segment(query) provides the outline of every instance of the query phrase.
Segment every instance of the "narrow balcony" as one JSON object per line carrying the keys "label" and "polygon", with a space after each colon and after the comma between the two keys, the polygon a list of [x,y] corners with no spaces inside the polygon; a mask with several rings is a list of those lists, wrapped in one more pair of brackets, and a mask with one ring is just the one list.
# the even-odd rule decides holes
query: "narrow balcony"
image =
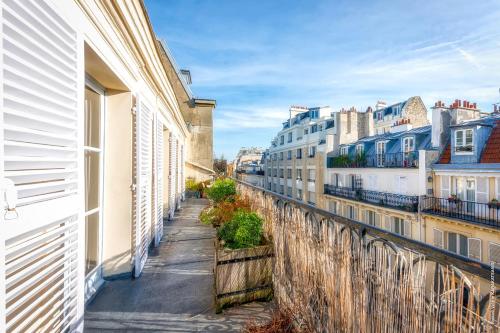
{"label": "narrow balcony", "polygon": [[422,211],[430,214],[453,218],[479,224],[490,226],[496,228],[500,228],[500,206],[497,202],[485,203],[481,203],[470,201],[465,201],[453,196],[449,198],[428,197],[424,198]]}
{"label": "narrow balcony", "polygon": [[418,212],[418,196],[411,196],[405,195],[360,189],[348,187],[343,187],[326,184],[324,186],[324,193],[330,195],[344,198],[372,204],[384,207],[392,208],[412,212]]}
{"label": "narrow balcony", "polygon": [[330,168],[418,168],[419,164],[419,158],[417,150],[412,152],[402,153],[372,154],[368,155],[363,154],[354,156],[346,155],[342,155],[334,157],[327,157],[327,167]]}

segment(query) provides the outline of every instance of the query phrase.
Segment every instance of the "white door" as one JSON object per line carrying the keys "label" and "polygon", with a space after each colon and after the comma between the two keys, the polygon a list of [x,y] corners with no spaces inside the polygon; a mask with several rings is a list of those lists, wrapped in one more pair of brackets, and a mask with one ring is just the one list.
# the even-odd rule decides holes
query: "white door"
{"label": "white door", "polygon": [[[80,59],[83,45],[79,44],[76,32],[54,9],[43,0],[0,1],[1,14],[0,69],[2,74],[0,100],[3,119],[0,126],[3,137],[0,168],[6,180],[0,179],[4,184],[12,184],[9,194],[9,212],[3,208],[1,226],[2,239],[6,242],[0,248],[3,262],[1,280],[0,331],[45,332],[74,331],[83,315],[84,294],[83,290],[84,236],[83,203],[83,108],[80,101],[84,88],[83,70]],[[16,203],[15,192],[19,198]]]}
{"label": "white door", "polygon": [[136,248],[135,255],[135,276],[138,277],[141,273],[148,256],[148,250],[151,239],[151,197],[152,191],[151,187],[152,183],[152,115],[151,111],[144,103],[140,102],[136,108],[136,131],[135,135],[136,153],[136,179],[135,212],[135,244]]}
{"label": "white door", "polygon": [[386,152],[386,142],[377,142],[376,146],[377,156],[377,166],[379,167],[383,167],[385,163],[386,158],[385,154]]}
{"label": "white door", "polygon": [[85,90],[84,121],[84,151],[85,191],[85,299],[86,301],[92,297],[102,283],[102,217],[103,163],[102,152],[103,142],[104,96],[104,89],[92,80],[88,78]]}

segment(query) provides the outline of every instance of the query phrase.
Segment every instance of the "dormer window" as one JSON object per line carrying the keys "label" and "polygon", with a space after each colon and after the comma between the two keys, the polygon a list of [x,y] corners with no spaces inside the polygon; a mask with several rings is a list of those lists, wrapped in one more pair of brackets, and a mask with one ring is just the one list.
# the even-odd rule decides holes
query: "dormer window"
{"label": "dormer window", "polygon": [[348,155],[348,147],[341,147],[340,150],[340,155],[344,156]]}
{"label": "dormer window", "polygon": [[455,152],[462,153],[471,153],[473,150],[473,129],[466,129],[462,130],[456,130],[455,133]]}
{"label": "dormer window", "polygon": [[376,115],[378,121],[379,119],[379,121],[383,119],[383,113],[381,112],[378,112]]}
{"label": "dormer window", "polygon": [[404,153],[408,153],[414,151],[415,149],[415,142],[414,137],[405,137],[407,138],[403,138],[402,148]]}
{"label": "dormer window", "polygon": [[292,142],[293,135],[292,132],[289,132],[288,135],[288,143]]}
{"label": "dormer window", "polygon": [[307,135],[309,133],[308,129],[305,129],[304,131],[304,135]]}
{"label": "dormer window", "polygon": [[283,134],[280,138],[280,145],[283,145],[284,143],[284,136]]}

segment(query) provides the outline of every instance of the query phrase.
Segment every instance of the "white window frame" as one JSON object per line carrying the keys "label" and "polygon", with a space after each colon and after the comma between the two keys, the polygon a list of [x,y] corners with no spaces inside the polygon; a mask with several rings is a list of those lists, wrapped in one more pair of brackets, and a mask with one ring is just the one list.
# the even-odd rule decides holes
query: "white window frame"
{"label": "white window frame", "polygon": [[[377,167],[382,167],[385,165],[387,150],[387,141],[377,141],[376,144]],[[383,151],[384,152],[379,152],[382,150],[381,147],[383,147]]]}
{"label": "white window frame", "polygon": [[[452,231],[448,231],[446,232],[445,232],[446,250],[453,253],[463,256],[468,257],[469,251],[469,245],[468,243],[469,237],[463,234],[456,232]],[[457,236],[456,239],[456,248],[457,252],[454,252],[450,250],[449,241],[449,234],[454,234]],[[466,250],[466,254],[461,254],[460,251],[460,236],[462,236],[466,238],[467,249]]]}
{"label": "white window frame", "polygon": [[364,153],[364,145],[362,144],[358,144],[355,149],[356,151],[356,155],[360,155]]}
{"label": "white window frame", "polygon": [[348,155],[348,146],[344,146],[340,148],[340,155],[344,156]]}
{"label": "white window frame", "polygon": [[[471,128],[466,128],[468,129],[463,129],[455,130],[454,143],[455,141],[455,152],[453,152],[457,155],[470,155],[474,154],[474,140],[475,142],[474,134],[474,130]],[[471,145],[466,145],[467,132],[471,132],[472,140],[470,144]],[[466,151],[458,150],[459,147],[468,147],[470,146],[471,151]],[[462,145],[458,145],[458,140],[460,136],[462,140]]]}
{"label": "white window frame", "polygon": [[[103,212],[104,182],[104,146],[105,112],[106,108],[105,103],[105,89],[90,76],[86,76],[85,81],[85,89],[89,89],[100,95],[99,128],[99,148],[88,146],[83,146],[84,154],[92,152],[99,154],[99,175],[98,206],[84,213],[84,223],[87,223],[86,218],[91,215],[98,214],[98,220],[99,226],[97,262],[96,267],[85,275],[85,301],[87,301],[95,292],[103,282],[102,268],[103,258]],[[85,262],[87,253],[85,248]]]}
{"label": "white window frame", "polygon": [[[413,136],[407,136],[402,139],[402,147],[401,149],[403,153],[409,153],[415,151],[415,137]],[[409,143],[411,139],[411,147]]]}

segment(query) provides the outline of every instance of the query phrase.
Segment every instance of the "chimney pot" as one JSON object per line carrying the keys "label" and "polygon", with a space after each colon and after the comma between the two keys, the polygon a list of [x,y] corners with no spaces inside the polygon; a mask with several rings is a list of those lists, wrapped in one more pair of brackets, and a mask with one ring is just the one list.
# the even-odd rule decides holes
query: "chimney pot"
{"label": "chimney pot", "polygon": [[473,103],[473,109],[476,109],[476,103]]}

